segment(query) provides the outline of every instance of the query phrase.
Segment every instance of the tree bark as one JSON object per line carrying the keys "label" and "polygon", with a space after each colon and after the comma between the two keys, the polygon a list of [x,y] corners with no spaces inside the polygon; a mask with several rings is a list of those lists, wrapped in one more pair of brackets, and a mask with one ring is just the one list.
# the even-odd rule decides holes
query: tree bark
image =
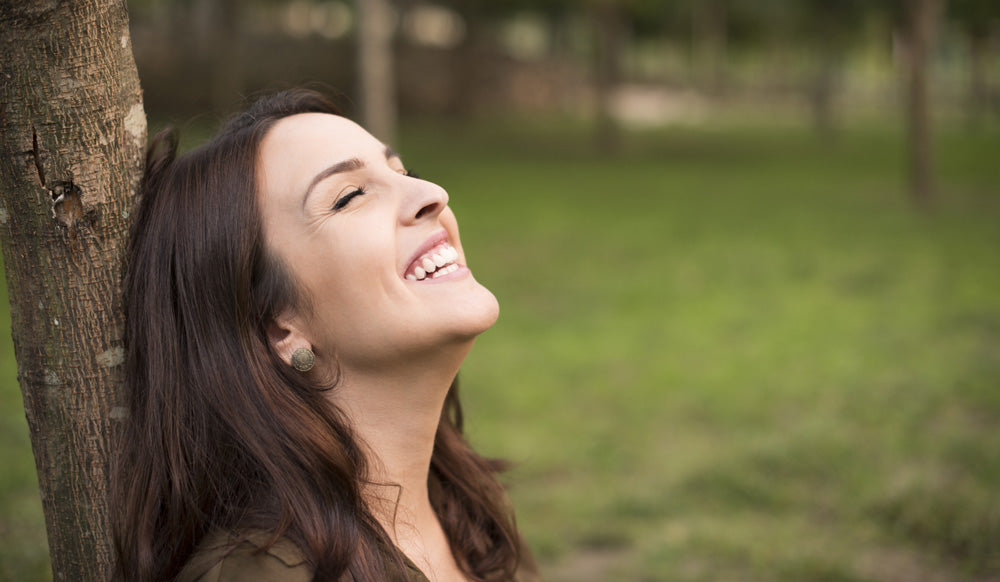
{"label": "tree bark", "polygon": [[908,166],[910,198],[917,207],[926,208],[932,203],[934,196],[934,160],[930,96],[929,91],[929,70],[930,52],[938,21],[943,8],[944,0],[909,0],[904,35],[907,49],[906,78],[906,109],[908,133]]}
{"label": "tree bark", "polygon": [[120,301],[121,262],[134,194],[140,179],[146,122],[131,46],[124,0],[0,0],[0,168],[0,233],[10,299],[15,355],[39,480],[54,580],[107,580],[113,559],[106,497],[109,461],[116,425],[126,412],[118,403],[123,323]]}
{"label": "tree bark", "polygon": [[357,0],[358,24],[357,32],[358,74],[362,118],[367,130],[373,135],[387,144],[395,141],[397,107],[393,51],[393,15],[387,0]]}

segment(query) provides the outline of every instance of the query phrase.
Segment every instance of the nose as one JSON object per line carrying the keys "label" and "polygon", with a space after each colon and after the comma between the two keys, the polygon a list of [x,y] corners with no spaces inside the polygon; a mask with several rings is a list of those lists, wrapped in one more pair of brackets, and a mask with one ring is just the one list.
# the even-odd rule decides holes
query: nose
{"label": "nose", "polygon": [[447,192],[441,187],[434,183],[418,179],[406,177],[408,188],[407,193],[401,208],[401,221],[405,224],[412,224],[436,218],[447,206],[449,199]]}

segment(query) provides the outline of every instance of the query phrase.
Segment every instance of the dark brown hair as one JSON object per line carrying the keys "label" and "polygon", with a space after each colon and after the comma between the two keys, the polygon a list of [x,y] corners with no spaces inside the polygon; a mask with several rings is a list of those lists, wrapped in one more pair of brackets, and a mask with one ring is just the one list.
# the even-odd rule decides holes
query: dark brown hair
{"label": "dark brown hair", "polygon": [[[267,325],[282,310],[305,303],[288,271],[265,247],[256,183],[259,144],[270,128],[283,117],[306,112],[338,113],[336,107],[320,94],[300,88],[260,100],[202,147],[178,157],[175,133],[162,131],[150,144],[136,217],[131,234],[124,285],[127,356],[124,387],[129,406],[111,489],[119,579],[142,581],[169,580],[177,574],[211,530],[241,534],[260,529],[293,540],[315,571],[315,580],[387,580],[403,566],[403,558],[365,504],[360,487],[367,480],[366,460],[346,418],[323,393],[332,387],[317,385],[285,364],[268,342]],[[502,464],[477,455],[464,440],[457,386],[451,386],[436,435],[429,479],[431,499],[460,567],[473,580],[511,580],[518,563],[518,537],[506,496],[496,477]]]}

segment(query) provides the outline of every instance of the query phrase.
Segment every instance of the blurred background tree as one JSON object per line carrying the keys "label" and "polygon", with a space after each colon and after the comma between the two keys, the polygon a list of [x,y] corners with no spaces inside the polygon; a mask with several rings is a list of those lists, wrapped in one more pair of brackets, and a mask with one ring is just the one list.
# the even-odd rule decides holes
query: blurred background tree
{"label": "blurred background tree", "polygon": [[[464,116],[518,111],[571,113],[593,121],[595,143],[606,151],[615,151],[621,123],[659,124],[691,121],[711,110],[755,109],[765,114],[771,108],[807,106],[818,132],[831,136],[837,125],[837,110],[890,115],[901,109],[910,145],[910,193],[918,206],[931,203],[934,165],[931,142],[932,106],[944,115],[959,109],[978,119],[996,115],[998,99],[991,59],[996,51],[998,4],[989,0],[955,0],[946,14],[943,0],[882,0],[874,1],[767,0],[751,3],[728,0],[687,0],[665,3],[654,0],[441,0],[434,2],[411,0],[133,0],[133,23],[149,106],[155,116],[188,116],[208,111],[227,112],[244,96],[269,87],[312,81],[343,90],[360,116],[379,133],[392,136],[397,113],[405,118],[430,115]],[[930,77],[936,69],[951,78],[957,69],[968,70],[968,95],[961,95]]]}
{"label": "blurred background tree", "polygon": [[361,121],[371,134],[388,143],[395,143],[396,132],[397,102],[395,75],[395,61],[393,57],[394,17],[389,0],[356,0],[357,26],[356,38],[358,86],[359,99],[361,106]]}
{"label": "blurred background tree", "polygon": [[[998,10],[997,3],[990,0],[950,0],[950,13],[955,23],[959,27],[968,51],[969,89],[969,114],[972,125],[983,121],[990,112],[991,100],[995,109],[997,97],[994,93],[998,90],[991,85],[989,74],[991,67],[995,70],[997,25],[996,21]],[[991,52],[991,41],[994,46]]]}
{"label": "blurred background tree", "polygon": [[932,130],[932,114],[930,69],[933,47],[940,24],[945,0],[883,0],[883,4],[890,14],[899,43],[900,61],[903,79],[908,145],[908,172],[910,196],[917,206],[924,208],[931,204],[934,194],[934,174],[935,166]]}

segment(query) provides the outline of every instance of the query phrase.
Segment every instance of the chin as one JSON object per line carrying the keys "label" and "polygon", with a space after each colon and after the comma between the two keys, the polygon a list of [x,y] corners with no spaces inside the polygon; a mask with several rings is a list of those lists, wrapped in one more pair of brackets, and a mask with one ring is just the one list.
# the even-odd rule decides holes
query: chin
{"label": "chin", "polygon": [[495,324],[499,315],[499,303],[493,294],[486,289],[486,293],[489,295],[488,308],[484,310],[483,327],[479,333],[484,332]]}
{"label": "chin", "polygon": [[461,327],[457,335],[464,337],[472,338],[484,332],[494,325],[498,318],[499,312],[499,305],[495,296],[487,288],[477,284],[478,290],[474,295],[455,307],[456,322]]}

